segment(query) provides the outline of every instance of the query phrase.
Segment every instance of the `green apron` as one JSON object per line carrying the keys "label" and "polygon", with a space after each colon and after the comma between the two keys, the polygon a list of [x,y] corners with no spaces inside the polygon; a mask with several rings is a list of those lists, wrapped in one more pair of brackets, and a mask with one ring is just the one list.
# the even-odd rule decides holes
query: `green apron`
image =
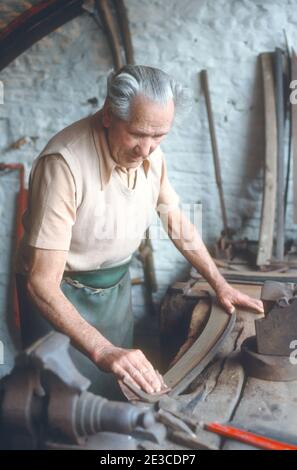
{"label": "green apron", "polygon": [[[86,321],[93,326],[114,345],[125,348],[133,348],[133,317],[131,305],[131,286],[129,272],[129,263],[120,266],[92,271],[73,273],[75,272],[65,272],[60,287],[64,294]],[[44,318],[28,297],[25,286],[26,280],[25,276],[16,274],[21,316],[21,326],[23,346],[27,347],[35,341],[53,329],[53,328]],[[99,370],[97,366],[78,350],[71,346],[70,353],[74,363],[81,373],[91,381],[90,391],[113,400],[125,400],[113,374],[109,374]]]}

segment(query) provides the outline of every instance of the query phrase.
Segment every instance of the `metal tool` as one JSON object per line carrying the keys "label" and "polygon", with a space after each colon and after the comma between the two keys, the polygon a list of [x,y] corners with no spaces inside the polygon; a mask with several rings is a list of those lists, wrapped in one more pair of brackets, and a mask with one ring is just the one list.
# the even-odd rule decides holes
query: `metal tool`
{"label": "metal tool", "polygon": [[244,443],[249,444],[262,449],[271,450],[297,450],[297,446],[289,443],[283,442],[273,439],[257,434],[235,427],[231,425],[223,424],[216,422],[204,424],[204,428],[209,431],[231,439],[233,439]]}
{"label": "metal tool", "polygon": [[262,288],[261,299],[264,305],[265,317],[255,321],[257,344],[257,352],[261,354],[283,356],[289,357],[291,353],[290,345],[297,337],[297,286],[293,283],[266,282]]}
{"label": "metal tool", "polygon": [[[137,449],[138,443],[142,438],[153,442],[162,443],[167,434],[166,427],[157,421],[154,413],[146,406],[137,406],[122,402],[112,402],[87,391],[90,382],[77,371],[68,353],[69,338],[59,333],[52,332],[16,357],[16,364],[11,374],[0,381],[0,435],[6,441],[8,449],[68,448],[80,448],[115,449],[119,448],[119,438],[125,435],[130,435],[129,448]],[[102,432],[105,438],[100,440]]]}
{"label": "metal tool", "polygon": [[297,285],[293,283],[283,283],[270,281],[265,283],[262,289],[261,299],[264,305],[265,317],[255,321],[256,336],[249,337],[243,342],[241,347],[243,364],[248,375],[265,380],[280,381],[288,381],[297,379],[297,369],[295,364],[289,359],[292,352],[291,346],[297,337]]}

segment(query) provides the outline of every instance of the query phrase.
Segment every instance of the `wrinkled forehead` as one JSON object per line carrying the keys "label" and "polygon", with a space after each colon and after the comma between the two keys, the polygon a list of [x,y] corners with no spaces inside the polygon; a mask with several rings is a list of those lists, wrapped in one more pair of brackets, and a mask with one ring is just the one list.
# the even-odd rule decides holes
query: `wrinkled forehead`
{"label": "wrinkled forehead", "polygon": [[167,103],[157,103],[141,96],[137,96],[139,97],[134,98],[131,104],[129,126],[148,126],[154,128],[162,128],[168,132],[172,124],[174,116],[174,103],[173,99],[169,99]]}

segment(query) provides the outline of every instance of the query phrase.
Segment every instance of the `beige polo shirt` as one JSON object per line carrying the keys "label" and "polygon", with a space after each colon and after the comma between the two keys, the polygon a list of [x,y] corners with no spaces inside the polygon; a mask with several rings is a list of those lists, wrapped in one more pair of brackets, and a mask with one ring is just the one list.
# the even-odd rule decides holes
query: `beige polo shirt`
{"label": "beige polo shirt", "polygon": [[154,213],[160,204],[171,209],[178,205],[179,199],[168,179],[164,156],[159,147],[139,166],[133,171],[118,166],[111,156],[102,119],[101,110],[97,113],[74,123],[54,136],[33,163],[29,181],[29,192],[28,207],[23,217],[24,236],[21,241],[16,260],[16,272],[27,273],[29,255],[31,247],[49,250],[59,250],[68,251],[65,271],[87,271],[121,264],[130,259],[133,253],[139,246],[146,230],[152,222]]}

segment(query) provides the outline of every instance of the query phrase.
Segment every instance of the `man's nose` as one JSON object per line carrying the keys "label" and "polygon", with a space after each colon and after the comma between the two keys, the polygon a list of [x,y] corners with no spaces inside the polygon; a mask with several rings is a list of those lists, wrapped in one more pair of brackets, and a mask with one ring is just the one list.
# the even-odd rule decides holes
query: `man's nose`
{"label": "man's nose", "polygon": [[151,148],[151,139],[149,138],[145,138],[147,139],[142,139],[139,143],[138,141],[137,150],[137,154],[140,156],[145,157],[149,156]]}

